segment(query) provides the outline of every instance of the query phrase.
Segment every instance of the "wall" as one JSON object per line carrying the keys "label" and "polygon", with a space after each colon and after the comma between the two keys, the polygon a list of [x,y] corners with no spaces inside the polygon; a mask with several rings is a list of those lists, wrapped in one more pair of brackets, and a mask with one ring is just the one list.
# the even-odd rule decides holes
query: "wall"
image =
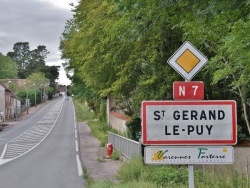
{"label": "wall", "polygon": [[127,116],[123,114],[111,111],[110,114],[110,126],[114,128],[119,131],[124,132],[126,132],[126,122],[130,120],[130,117]]}
{"label": "wall", "polygon": [[[0,112],[3,112],[5,115],[5,87],[4,89],[0,83]],[[0,118],[0,122],[3,122],[4,120],[4,116]]]}
{"label": "wall", "polygon": [[124,114],[119,110],[116,108],[115,104],[115,100],[111,98],[108,98],[107,101],[107,123],[113,128],[117,130],[122,132],[126,132],[126,122],[130,120],[132,119],[128,116]]}

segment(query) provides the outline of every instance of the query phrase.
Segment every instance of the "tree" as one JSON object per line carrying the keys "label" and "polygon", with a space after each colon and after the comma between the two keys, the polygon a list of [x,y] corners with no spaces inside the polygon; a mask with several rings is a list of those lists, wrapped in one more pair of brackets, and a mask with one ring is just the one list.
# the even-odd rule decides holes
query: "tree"
{"label": "tree", "polygon": [[51,87],[54,88],[55,88],[55,83],[56,81],[59,77],[59,70],[60,66],[46,66],[40,69],[37,69],[42,72],[49,81]]}
{"label": "tree", "polygon": [[[31,51],[30,52],[29,43],[27,42],[18,42],[14,44],[13,50],[12,52],[8,52],[7,55],[8,56],[14,60],[17,64],[18,68],[18,77],[24,79],[28,77],[30,75],[35,72],[39,72],[43,71],[46,73],[51,70],[50,68],[46,67],[45,60],[49,52],[47,51],[46,46],[40,45],[35,49]],[[57,76],[57,75],[58,74],[54,75]]]}
{"label": "tree", "polygon": [[46,48],[46,46],[41,46],[40,44],[37,48],[31,51],[30,52],[30,57],[31,55],[30,61],[27,67],[27,69],[28,75],[32,74],[34,71],[35,70],[40,71],[46,66],[45,61],[46,58],[48,53],[49,53]]}
{"label": "tree", "polygon": [[4,56],[1,52],[0,55],[0,79],[13,78],[17,78],[17,64],[10,58],[6,56]]}
{"label": "tree", "polygon": [[[32,104],[34,104],[38,101],[35,100],[40,97],[41,95],[42,97],[42,93],[47,86],[49,82],[49,81],[45,76],[44,74],[40,72],[35,72],[37,73],[32,73],[27,79],[27,86],[28,84],[29,88],[33,88],[32,92],[34,90],[36,91],[31,93],[34,94],[30,96]],[[42,102],[42,98],[40,98],[41,103]],[[32,97],[35,95],[36,93],[36,97]],[[40,95],[39,93],[40,91]]]}
{"label": "tree", "polygon": [[12,58],[17,64],[18,68],[18,76],[23,79],[27,77],[28,76],[27,72],[27,68],[30,60],[30,56],[29,43],[27,42],[17,42],[19,43],[15,43],[13,48],[13,52],[8,52],[7,55],[8,56]]}
{"label": "tree", "polygon": [[[212,95],[216,95],[221,99],[235,99],[239,105],[238,112],[238,124],[245,124],[250,135],[249,111],[247,108],[247,100],[249,97],[249,72],[250,68],[249,63],[249,42],[250,37],[249,33],[250,29],[250,22],[249,17],[250,5],[248,1],[230,1],[228,0],[224,1],[214,0],[212,1],[200,4],[200,2],[194,3],[184,3],[181,19],[182,23],[180,25],[184,32],[185,39],[192,41],[197,46],[203,49],[209,57],[210,60],[208,64],[205,68],[205,72],[210,74],[212,79],[208,86],[210,85],[217,86]],[[188,11],[190,10],[197,10],[195,11]]]}
{"label": "tree", "polygon": [[[175,47],[181,44],[181,38],[178,30],[171,29],[171,25],[167,21],[172,13],[170,6],[166,12],[166,6],[148,1],[141,0],[141,1],[120,2],[100,1],[82,1],[76,9],[76,14],[74,18],[74,25],[70,22],[61,42],[61,46],[63,57],[68,59],[69,67],[74,70],[74,74],[78,75],[91,90],[103,97],[112,95],[126,102],[120,104],[123,109],[126,109],[127,113],[131,115],[134,109],[139,114],[140,103],[142,99],[157,99],[166,98],[166,87],[170,92],[172,85],[171,81],[174,77],[166,63],[168,57],[172,51],[165,51],[169,49],[168,43]],[[164,76],[166,73],[171,77]]]}
{"label": "tree", "polygon": [[139,116],[140,112],[140,103],[144,100],[160,100],[171,99],[173,81],[182,79],[174,70],[167,65],[167,60],[180,46],[185,40],[189,41],[208,57],[209,61],[203,70],[198,73],[194,80],[201,80],[205,81],[206,99],[236,100],[238,105],[238,124],[250,133],[249,112],[249,96],[250,92],[249,75],[250,68],[249,63],[249,56],[250,22],[249,18],[250,6],[249,0],[244,1],[230,0],[223,1],[219,0],[200,1],[186,0],[182,1],[162,0],[157,1],[147,0],[113,1],[103,0],[86,0],[79,3],[75,10],[74,18],[67,23],[61,42],[62,57],[67,60],[66,67],[74,72],[73,83],[84,84],[92,92],[102,97],[113,96],[119,99],[121,108],[130,115]]}

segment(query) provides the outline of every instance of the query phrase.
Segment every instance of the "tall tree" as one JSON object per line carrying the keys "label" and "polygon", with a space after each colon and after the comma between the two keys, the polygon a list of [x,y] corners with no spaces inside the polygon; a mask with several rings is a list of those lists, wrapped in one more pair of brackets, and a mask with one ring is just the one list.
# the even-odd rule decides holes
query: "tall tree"
{"label": "tall tree", "polygon": [[13,48],[13,52],[9,52],[8,51],[7,56],[11,57],[17,64],[18,66],[18,74],[19,78],[27,78],[28,75],[27,70],[28,64],[29,66],[30,56],[29,43],[27,42],[17,42],[19,43],[15,43]]}
{"label": "tall tree", "polygon": [[18,68],[18,74],[19,78],[25,79],[26,78],[33,73],[42,71],[46,72],[51,68],[46,67],[45,60],[47,57],[48,51],[44,45],[40,45],[35,49],[31,51],[30,50],[29,43],[27,42],[19,42],[14,44],[13,51],[7,53],[7,56],[11,57],[17,64]]}
{"label": "tall tree", "polygon": [[81,79],[82,83],[93,92],[103,96],[114,95],[127,103],[131,109],[131,114],[138,115],[140,110],[140,101],[145,100],[158,100],[171,98],[173,80],[183,80],[176,72],[167,65],[167,60],[179,47],[187,39],[206,55],[209,61],[205,68],[196,75],[195,79],[205,81],[206,99],[236,100],[238,105],[238,124],[250,134],[249,111],[248,103],[250,99],[249,75],[250,71],[249,60],[250,18],[250,1],[224,0],[195,1],[191,0],[176,1],[170,0],[134,0],[124,1],[116,0],[112,1],[106,0],[84,0],[79,3],[75,10],[74,20],[69,21],[61,42],[62,57],[67,59],[67,66],[73,70],[75,80]]}
{"label": "tall tree", "polygon": [[238,124],[245,129],[243,125],[245,124],[249,134],[250,134],[250,126],[249,113],[247,101],[249,98],[249,73],[250,68],[249,63],[249,42],[250,37],[249,33],[250,29],[250,22],[249,18],[250,6],[249,1],[226,0],[222,1],[218,0],[214,0],[201,3],[200,2],[192,3],[188,0],[179,7],[183,10],[180,15],[182,21],[180,25],[184,32],[185,39],[192,41],[195,45],[204,50],[209,57],[210,61],[203,71],[211,75],[211,82],[207,84],[207,88],[210,85],[218,87],[212,92],[213,98],[228,99],[236,99],[238,106]]}
{"label": "tall tree", "polygon": [[48,53],[49,53],[46,48],[46,46],[39,45],[38,47],[30,52],[30,57],[31,55],[30,61],[27,68],[27,71],[29,75],[35,71],[33,70],[37,70],[39,71],[45,67],[46,66],[45,61],[46,58]]}

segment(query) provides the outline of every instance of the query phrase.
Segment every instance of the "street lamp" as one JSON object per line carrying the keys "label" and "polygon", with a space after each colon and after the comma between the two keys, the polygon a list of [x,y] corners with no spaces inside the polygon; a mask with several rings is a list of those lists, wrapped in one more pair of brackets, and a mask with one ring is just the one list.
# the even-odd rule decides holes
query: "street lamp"
{"label": "street lamp", "polygon": [[29,105],[28,94],[27,84],[25,82],[24,85],[26,85],[26,103],[27,115],[28,113],[28,109]]}
{"label": "street lamp", "polygon": [[40,91],[41,97],[41,105],[43,101],[42,100],[42,92],[43,88],[41,87],[44,85],[40,84],[41,88],[41,93]]}
{"label": "street lamp", "polygon": [[32,84],[35,86],[35,109],[36,107],[36,84]]}
{"label": "street lamp", "polygon": [[46,96],[47,98],[46,92],[46,88],[48,85],[48,83],[45,83],[44,86],[43,90],[44,88],[43,94],[44,92],[44,103],[46,103]]}

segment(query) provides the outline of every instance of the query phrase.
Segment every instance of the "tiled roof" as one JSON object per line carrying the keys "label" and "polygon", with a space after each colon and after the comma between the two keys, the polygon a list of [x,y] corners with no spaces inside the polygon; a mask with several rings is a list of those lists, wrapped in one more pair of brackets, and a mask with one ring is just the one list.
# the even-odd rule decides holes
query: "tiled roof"
{"label": "tiled roof", "polygon": [[117,112],[111,111],[110,113],[111,115],[116,117],[120,119],[122,119],[126,121],[130,121],[131,119],[132,118],[128,116]]}

